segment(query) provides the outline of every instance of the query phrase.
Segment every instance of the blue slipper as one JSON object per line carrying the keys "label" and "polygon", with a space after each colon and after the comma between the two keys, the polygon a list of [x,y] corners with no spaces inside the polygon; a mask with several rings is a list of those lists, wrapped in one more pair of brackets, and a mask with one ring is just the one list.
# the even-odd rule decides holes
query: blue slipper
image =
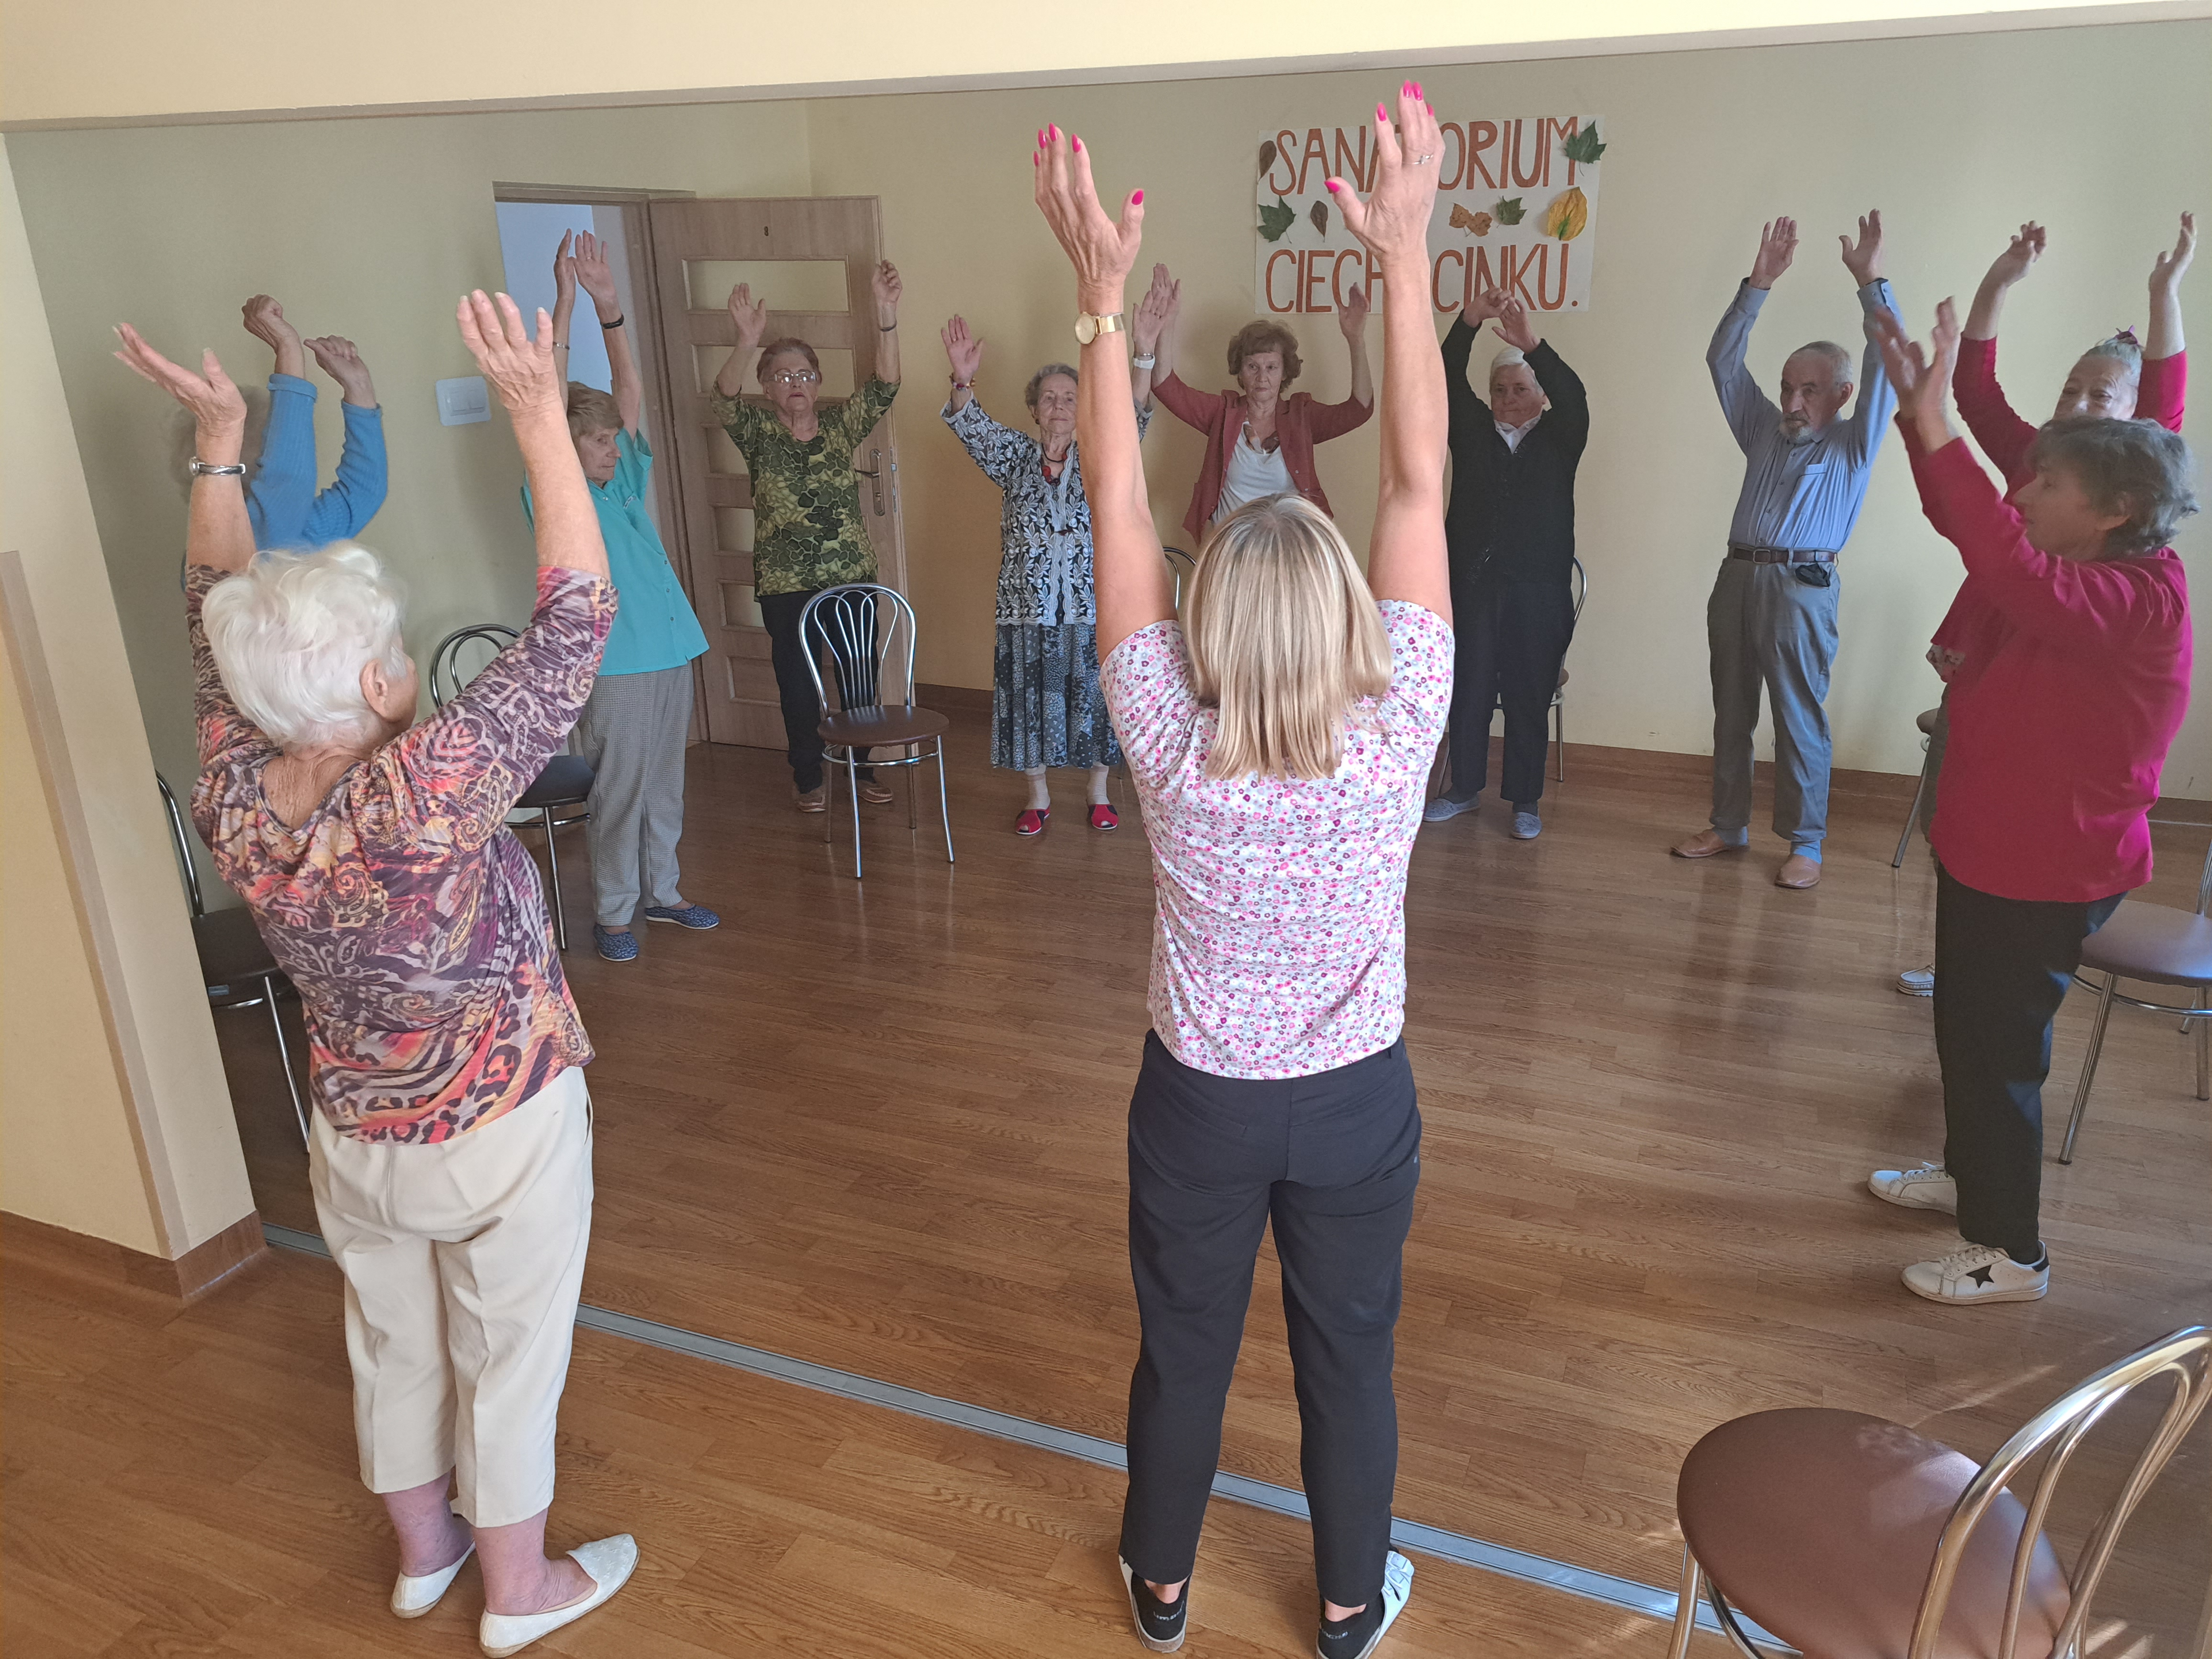
{"label": "blue slipper", "polygon": [[642,913],[648,921],[672,923],[690,930],[698,931],[709,930],[719,927],[720,919],[718,914],[702,905],[692,904],[681,908],[647,907]]}
{"label": "blue slipper", "polygon": [[598,955],[609,962],[625,963],[635,960],[639,955],[639,947],[633,933],[629,929],[613,930],[594,924],[593,933]]}

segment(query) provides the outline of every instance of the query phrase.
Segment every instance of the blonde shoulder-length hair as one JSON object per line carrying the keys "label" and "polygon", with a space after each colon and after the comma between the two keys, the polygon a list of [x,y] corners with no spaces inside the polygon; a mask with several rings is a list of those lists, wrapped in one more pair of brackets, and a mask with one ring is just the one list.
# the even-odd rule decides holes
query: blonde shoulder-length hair
{"label": "blonde shoulder-length hair", "polygon": [[1218,729],[1205,767],[1208,777],[1230,778],[1255,775],[1309,779],[1333,776],[1341,763],[1346,726],[1363,701],[1383,696],[1392,682],[1392,656],[1375,599],[1341,532],[1325,513],[1300,497],[1285,495],[1246,504],[1214,526],[1200,551],[1186,608],[1186,640],[1194,692],[1201,703],[1218,709]]}

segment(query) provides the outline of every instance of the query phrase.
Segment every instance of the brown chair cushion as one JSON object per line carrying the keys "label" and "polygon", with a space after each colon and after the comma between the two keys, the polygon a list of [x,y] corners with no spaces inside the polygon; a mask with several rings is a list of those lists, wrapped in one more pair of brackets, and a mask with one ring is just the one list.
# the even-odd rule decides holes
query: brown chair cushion
{"label": "brown chair cushion", "polygon": [[1931,736],[1942,715],[1942,708],[1927,709],[1916,717],[1916,724],[1920,732]]}
{"label": "brown chair cushion", "polygon": [[247,908],[240,907],[215,912],[192,920],[193,934],[206,986],[234,986],[276,972],[276,964]]}
{"label": "brown chair cushion", "polygon": [[2105,925],[2084,943],[2083,966],[2119,975],[2124,978],[2176,986],[2203,986],[2212,981],[2212,920],[2171,907],[2130,900],[2120,904]]}
{"label": "brown chair cushion", "polygon": [[[1904,1659],[1939,1537],[1960,1495],[1978,1471],[1972,1459],[1899,1425],[1858,1413],[1799,1407],[1748,1415],[1712,1430],[1687,1455],[1678,1484],[1678,1514],[1689,1547],[1729,1602],[1810,1659]],[[1936,1651],[1940,1659],[1995,1659],[2010,1571],[2026,1512],[2008,1491],[1986,1510],[1961,1562]],[[2046,1539],[2038,1539],[2024,1598],[2015,1659],[2047,1659],[2070,1601],[2067,1583]]]}
{"label": "brown chair cushion", "polygon": [[947,717],[925,708],[896,705],[886,707],[866,707],[830,714],[820,722],[817,732],[825,742],[842,745],[869,746],[899,744],[938,736],[950,728]]}
{"label": "brown chair cushion", "polygon": [[588,799],[595,781],[595,773],[589,761],[581,757],[564,754],[554,756],[515,803],[516,810],[532,810],[580,804]]}

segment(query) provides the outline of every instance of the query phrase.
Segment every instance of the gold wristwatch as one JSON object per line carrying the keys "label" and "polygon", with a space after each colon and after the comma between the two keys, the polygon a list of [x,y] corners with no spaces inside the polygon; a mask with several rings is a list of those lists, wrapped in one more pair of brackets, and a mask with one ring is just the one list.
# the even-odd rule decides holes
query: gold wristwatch
{"label": "gold wristwatch", "polygon": [[1073,325],[1075,337],[1079,345],[1087,346],[1102,335],[1120,331],[1123,326],[1123,313],[1118,312],[1110,314],[1079,313]]}

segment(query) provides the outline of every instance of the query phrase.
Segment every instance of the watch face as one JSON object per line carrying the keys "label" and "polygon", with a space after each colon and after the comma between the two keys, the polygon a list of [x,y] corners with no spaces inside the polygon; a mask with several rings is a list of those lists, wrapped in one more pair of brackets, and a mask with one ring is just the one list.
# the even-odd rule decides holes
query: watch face
{"label": "watch face", "polygon": [[1098,319],[1094,314],[1082,313],[1075,319],[1074,329],[1075,337],[1079,344],[1087,345],[1095,340],[1098,333]]}

